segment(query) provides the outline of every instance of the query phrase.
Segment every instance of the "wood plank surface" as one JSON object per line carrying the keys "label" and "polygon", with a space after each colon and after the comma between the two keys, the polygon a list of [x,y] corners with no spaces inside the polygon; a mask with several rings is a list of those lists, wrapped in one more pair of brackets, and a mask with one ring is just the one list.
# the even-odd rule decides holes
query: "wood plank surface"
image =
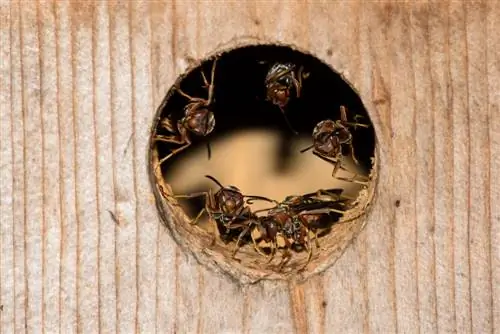
{"label": "wood plank surface", "polygon": [[[500,1],[448,1],[402,2],[332,1],[211,1],[4,1],[0,5],[0,333],[138,332],[143,333],[397,333],[500,333],[500,62]],[[366,227],[332,267],[304,282],[262,281],[253,285],[241,285],[222,274],[199,265],[194,257],[179,248],[159,220],[150,187],[146,157],[150,130],[156,108],[176,78],[196,59],[201,59],[226,46],[234,47],[249,40],[290,44],[311,52],[346,76],[366,103],[376,131],[380,154],[379,183]],[[237,163],[225,175],[242,180],[252,171],[243,163]],[[329,167],[311,162],[311,174],[324,173]],[[293,192],[295,187],[276,177],[283,190]]]}

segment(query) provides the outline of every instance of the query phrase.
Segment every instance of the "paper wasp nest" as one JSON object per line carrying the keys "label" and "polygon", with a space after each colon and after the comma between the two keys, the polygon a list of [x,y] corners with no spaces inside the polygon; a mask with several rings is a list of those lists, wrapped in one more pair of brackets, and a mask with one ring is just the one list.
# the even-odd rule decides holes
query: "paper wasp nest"
{"label": "paper wasp nest", "polygon": [[158,208],[165,224],[179,244],[192,252],[200,262],[222,270],[243,282],[251,282],[262,278],[281,279],[292,277],[305,278],[333,264],[363,227],[376,182],[376,159],[375,134],[369,117],[358,95],[343,77],[317,58],[285,46],[269,45],[251,45],[216,54],[192,67],[175,82],[157,111],[150,142],[150,173]]}

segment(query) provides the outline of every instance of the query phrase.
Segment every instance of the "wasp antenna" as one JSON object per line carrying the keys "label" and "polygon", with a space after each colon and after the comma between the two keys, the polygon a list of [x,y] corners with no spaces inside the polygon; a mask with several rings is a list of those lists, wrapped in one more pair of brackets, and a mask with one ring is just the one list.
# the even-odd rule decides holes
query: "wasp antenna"
{"label": "wasp antenna", "polygon": [[267,211],[277,208],[275,207],[270,207],[272,208],[268,208],[257,210],[253,212],[254,214]]}
{"label": "wasp antenna", "polygon": [[214,177],[209,175],[205,175],[205,177],[211,180],[215,183],[222,188],[226,188]]}
{"label": "wasp antenna", "polygon": [[278,201],[265,197],[261,196],[249,195],[245,195],[245,197],[249,199],[249,200],[246,202],[250,204],[254,202],[251,200],[261,200],[277,204],[279,203]]}
{"label": "wasp antenna", "polygon": [[303,153],[313,148],[314,146],[314,144],[311,145],[306,148],[301,150],[300,153]]}
{"label": "wasp antenna", "polygon": [[284,110],[280,108],[284,117],[286,123],[290,130],[296,135],[300,134],[296,131],[294,129],[290,123],[287,116],[286,115]]}
{"label": "wasp antenna", "polygon": [[345,106],[341,105],[340,108],[340,112],[341,120],[343,123],[347,123],[348,119],[347,118],[347,108]]}
{"label": "wasp antenna", "polygon": [[311,72],[306,72],[305,73],[304,68],[305,67],[301,66],[298,71],[298,76],[304,79],[307,79],[309,77],[310,73]]}
{"label": "wasp antenna", "polygon": [[211,158],[211,146],[209,141],[207,141],[206,144],[208,156],[208,160],[212,159]]}

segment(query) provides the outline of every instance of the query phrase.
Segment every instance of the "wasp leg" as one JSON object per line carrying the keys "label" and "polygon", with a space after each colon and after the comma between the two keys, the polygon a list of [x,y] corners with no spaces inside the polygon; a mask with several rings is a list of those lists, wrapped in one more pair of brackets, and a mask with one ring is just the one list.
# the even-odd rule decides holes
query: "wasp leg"
{"label": "wasp leg", "polygon": [[211,104],[213,101],[214,91],[214,86],[215,88],[214,80],[217,60],[216,58],[213,62],[212,66],[211,75],[211,82],[209,85],[204,73],[203,75],[203,79],[209,90],[208,93],[208,104]]}
{"label": "wasp leg", "polygon": [[[340,194],[336,194],[327,190],[323,189],[319,189],[317,192],[317,195],[324,195],[328,196],[337,200],[346,199],[350,200],[354,200],[357,198],[349,196]],[[341,166],[340,168],[345,170],[346,169]]]}
{"label": "wasp leg", "polygon": [[[340,168],[347,172],[352,173],[352,176],[350,178],[340,177],[335,177],[339,180],[355,183],[363,185],[367,185],[370,178],[351,171],[350,171],[342,166]],[[367,180],[365,181],[355,180],[358,178],[363,178]]]}
{"label": "wasp leg", "polygon": [[288,248],[286,248],[283,252],[282,258],[279,265],[278,270],[278,271],[282,271],[283,267],[288,263],[291,258],[291,254]]}
{"label": "wasp leg", "polygon": [[323,156],[315,151],[313,151],[313,154],[325,161],[334,165],[334,169],[331,176],[335,178],[335,176],[339,168],[342,168],[340,159],[335,159]]}
{"label": "wasp leg", "polygon": [[266,262],[269,263],[273,260],[273,259],[275,255],[276,251],[276,247],[275,246],[274,241],[271,241],[271,254],[268,261]]}
{"label": "wasp leg", "polygon": [[173,195],[174,198],[192,198],[196,197],[205,196],[207,195],[207,192],[197,192],[199,193],[195,193],[184,195]]}
{"label": "wasp leg", "polygon": [[341,105],[340,108],[340,117],[341,123],[346,123],[348,122],[347,115],[347,108],[345,106]]}
{"label": "wasp leg", "polygon": [[187,130],[181,127],[179,127],[180,138],[176,139],[176,140],[178,144],[182,144],[184,145],[180,147],[171,151],[167,156],[161,159],[158,165],[158,167],[165,161],[167,160],[176,154],[184,150],[191,145],[191,142],[188,135]]}
{"label": "wasp leg", "polygon": [[346,126],[350,126],[354,128],[356,131],[357,127],[369,128],[370,127],[369,125],[355,122],[341,122],[342,125]]}
{"label": "wasp leg", "polygon": [[211,217],[210,216],[209,220],[213,225],[214,230],[213,234],[213,238],[211,244],[214,245],[215,245],[218,239],[220,239],[220,235],[217,224],[216,220]]}
{"label": "wasp leg", "polygon": [[298,88],[296,86],[297,92],[297,98],[299,98],[302,92],[303,82],[303,80],[308,78],[310,74],[309,72],[304,72],[304,68],[302,65],[297,72],[297,76]]}
{"label": "wasp leg", "polygon": [[356,180],[355,177],[359,175],[356,174],[355,176],[351,178],[337,177],[337,179],[342,181],[354,183],[359,184],[365,186],[366,186],[370,183],[366,181],[365,182],[363,181]]}
{"label": "wasp leg", "polygon": [[239,249],[239,244],[243,236],[247,234],[250,229],[250,225],[249,225],[239,234],[235,247],[234,246],[232,257],[234,258],[236,254]]}
{"label": "wasp leg", "polygon": [[200,193],[196,193],[185,195],[169,195],[170,198],[176,198],[174,199],[181,198],[187,199],[191,198],[203,196],[205,196],[208,194],[205,192],[198,192]]}
{"label": "wasp leg", "polygon": [[196,225],[203,214],[204,213],[206,212],[206,208],[203,208],[198,214],[195,218],[195,219],[190,222],[191,225]]}
{"label": "wasp leg", "polygon": [[207,90],[210,86],[210,85],[203,70],[201,70],[201,74],[203,82],[204,83],[203,88],[207,88]]}
{"label": "wasp leg", "polygon": [[305,269],[309,264],[312,258],[312,246],[311,248],[309,237],[307,242],[306,247],[308,250],[308,256],[307,260],[305,264],[300,270],[305,270]]}
{"label": "wasp leg", "polygon": [[268,255],[263,252],[262,251],[259,246],[258,246],[256,241],[254,237],[252,235],[251,237],[253,242],[254,248],[255,249],[257,253],[265,257],[268,257]]}
{"label": "wasp leg", "polygon": [[302,88],[300,77],[299,75],[299,80],[296,79],[295,76],[292,76],[293,85],[294,85],[296,92],[296,97],[299,98],[300,98],[301,92],[301,86]]}
{"label": "wasp leg", "polygon": [[320,244],[318,238],[318,232],[316,231],[313,232],[314,236],[314,239],[316,248],[320,249]]}
{"label": "wasp leg", "polygon": [[353,161],[356,165],[359,165],[359,162],[355,155],[354,150],[354,148],[351,142],[349,145],[348,143],[349,148],[351,152],[351,156]]}
{"label": "wasp leg", "polygon": [[185,142],[186,141],[181,138],[180,138],[177,136],[171,136],[157,135],[152,139],[156,142],[158,141],[163,142],[165,142],[175,144],[184,144]]}
{"label": "wasp leg", "polygon": [[178,153],[184,150],[192,144],[189,142],[185,144],[185,145],[178,148],[174,150],[169,154],[165,157],[161,159],[158,163],[157,168],[160,168],[161,164],[166,161],[173,156]]}
{"label": "wasp leg", "polygon": [[204,85],[203,87],[205,88],[209,88],[213,83],[214,79],[213,81],[215,70],[215,65],[217,61],[217,59],[215,59],[212,64],[211,75],[211,79],[212,83],[209,83],[205,74],[204,71],[201,71],[201,74]]}
{"label": "wasp leg", "polygon": [[231,225],[235,222],[238,217],[236,215],[232,217],[231,218],[227,224],[224,224],[226,228],[229,228],[227,229],[231,228]]}
{"label": "wasp leg", "polygon": [[[340,159],[333,159],[325,157],[315,152],[312,153],[314,154],[323,160],[330,163],[334,165],[334,169],[332,173],[332,177],[337,179],[339,180],[356,183],[360,184],[365,185],[368,183],[356,180],[354,178],[361,177],[363,176],[358,174],[350,171],[343,167]],[[350,178],[339,177],[335,176],[338,171],[338,169],[340,169],[353,173],[353,176]]]}
{"label": "wasp leg", "polygon": [[334,163],[334,168],[332,172],[332,177],[335,178],[339,168],[340,168],[341,162],[342,161],[338,160]]}
{"label": "wasp leg", "polygon": [[193,102],[206,102],[206,100],[202,98],[196,97],[191,96],[186,93],[179,87],[175,87],[175,90],[181,95]]}
{"label": "wasp leg", "polygon": [[175,132],[176,130],[175,126],[176,125],[172,124],[172,120],[170,118],[166,117],[160,121],[161,126],[165,129],[170,132]]}
{"label": "wasp leg", "polygon": [[[341,177],[337,177],[337,179],[349,182],[356,183],[363,185],[367,185],[370,180],[370,178],[363,175],[361,175],[357,173],[355,173],[344,168],[341,168],[344,170],[348,172],[354,174],[349,178]],[[355,180],[357,179],[355,178],[362,178],[366,180],[366,181]]]}
{"label": "wasp leg", "polygon": [[356,129],[356,126],[364,127],[365,128],[369,128],[370,126],[371,125],[363,124],[358,122],[358,119],[363,118],[365,118],[361,115],[357,114],[354,117],[354,123],[350,123],[347,125],[351,125],[355,127]]}
{"label": "wasp leg", "polygon": [[296,95],[298,99],[299,98],[301,94],[302,86],[302,81],[304,77],[303,76],[303,66],[300,66],[300,67],[297,72],[297,80],[296,78],[297,85],[296,87],[297,93]]}

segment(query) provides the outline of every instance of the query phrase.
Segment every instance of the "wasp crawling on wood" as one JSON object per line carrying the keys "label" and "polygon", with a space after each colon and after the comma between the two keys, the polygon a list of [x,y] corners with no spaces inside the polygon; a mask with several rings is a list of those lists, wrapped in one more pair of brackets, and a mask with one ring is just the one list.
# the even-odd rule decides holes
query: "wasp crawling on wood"
{"label": "wasp crawling on wood", "polygon": [[288,196],[284,201],[277,203],[275,207],[268,209],[260,210],[255,212],[268,210],[267,215],[258,219],[252,230],[252,239],[256,250],[259,254],[267,256],[262,250],[261,242],[267,245],[270,250],[269,263],[273,259],[277,249],[282,250],[282,258],[279,264],[279,270],[281,270],[291,258],[291,250],[299,251],[308,250],[308,257],[304,268],[308,265],[312,257],[312,247],[311,242],[313,239],[319,249],[319,244],[317,240],[317,230],[323,228],[327,228],[332,224],[338,221],[345,211],[347,207],[348,203],[352,199],[341,195],[343,189],[332,189],[330,190],[319,190],[316,192],[299,196]]}
{"label": "wasp crawling on wood", "polygon": [[[156,135],[153,140],[163,142],[181,145],[181,146],[173,150],[166,156],[159,161],[158,168],[164,162],[176,154],[184,150],[191,145],[190,133],[199,136],[204,137],[212,133],[215,127],[215,119],[212,106],[214,99],[214,81],[217,59],[214,59],[212,66],[210,84],[203,71],[201,73],[204,84],[204,88],[208,89],[208,98],[193,97],[182,91],[180,87],[174,85],[174,90],[189,100],[188,104],[184,107],[184,115],[175,125],[170,117],[166,117],[160,121],[160,126],[175,135]],[[211,154],[209,144],[207,143],[209,158]]]}
{"label": "wasp crawling on wood", "polygon": [[279,107],[285,117],[287,124],[294,133],[297,133],[290,124],[285,114],[285,108],[289,103],[292,92],[295,92],[295,95],[298,99],[301,95],[302,87],[302,80],[308,77],[309,74],[303,72],[303,66],[300,66],[296,71],[296,65],[289,63],[275,63],[268,72],[265,80],[267,100]]}
{"label": "wasp crawling on wood", "polygon": [[[282,265],[286,264],[287,256],[291,255],[288,249],[307,246],[310,238],[309,231],[314,231],[320,228],[327,228],[329,223],[337,221],[344,212],[339,210],[343,207],[343,201],[350,198],[341,195],[343,189],[320,190],[300,196],[298,195],[288,196],[281,202],[259,197],[247,199],[246,203],[251,205],[255,199],[269,201],[274,203],[273,207],[243,214],[237,217],[237,221],[231,225],[231,232],[239,232],[233,253],[234,257],[241,243],[253,242],[255,250],[260,254],[266,256],[258,245],[257,239],[269,245],[271,249],[271,261],[277,248],[284,250],[284,257]],[[256,215],[260,212],[267,212],[267,215],[260,217]],[[222,226],[218,223],[220,233]],[[322,212],[313,211],[316,209]]]}
{"label": "wasp crawling on wood", "polygon": [[[359,163],[355,155],[353,145],[353,137],[348,127],[369,127],[368,125],[355,122],[348,122],[347,117],[347,109],[343,106],[340,107],[341,119],[335,121],[328,119],[320,122],[314,127],[312,135],[314,144],[300,151],[303,153],[313,148],[313,154],[324,160],[334,165],[334,169],[332,173],[333,178],[339,169],[347,170],[342,165],[343,157],[350,154],[354,163],[358,165]],[[348,179],[337,177],[337,179],[363,184],[366,184],[366,182],[356,180],[358,174],[354,173],[352,177]]]}
{"label": "wasp crawling on wood", "polygon": [[173,198],[191,198],[205,196],[205,206],[191,222],[191,224],[196,224],[203,214],[206,213],[212,223],[216,225],[215,227],[219,232],[223,241],[229,241],[231,238],[230,234],[236,232],[244,227],[242,222],[254,217],[248,205],[246,205],[245,199],[250,200],[262,200],[272,202],[272,200],[264,197],[258,196],[243,195],[241,191],[236,187],[231,185],[227,186],[222,185],[217,179],[209,175],[204,175],[215,183],[221,188],[214,194],[210,188],[207,192],[202,192],[185,195],[174,195]]}

